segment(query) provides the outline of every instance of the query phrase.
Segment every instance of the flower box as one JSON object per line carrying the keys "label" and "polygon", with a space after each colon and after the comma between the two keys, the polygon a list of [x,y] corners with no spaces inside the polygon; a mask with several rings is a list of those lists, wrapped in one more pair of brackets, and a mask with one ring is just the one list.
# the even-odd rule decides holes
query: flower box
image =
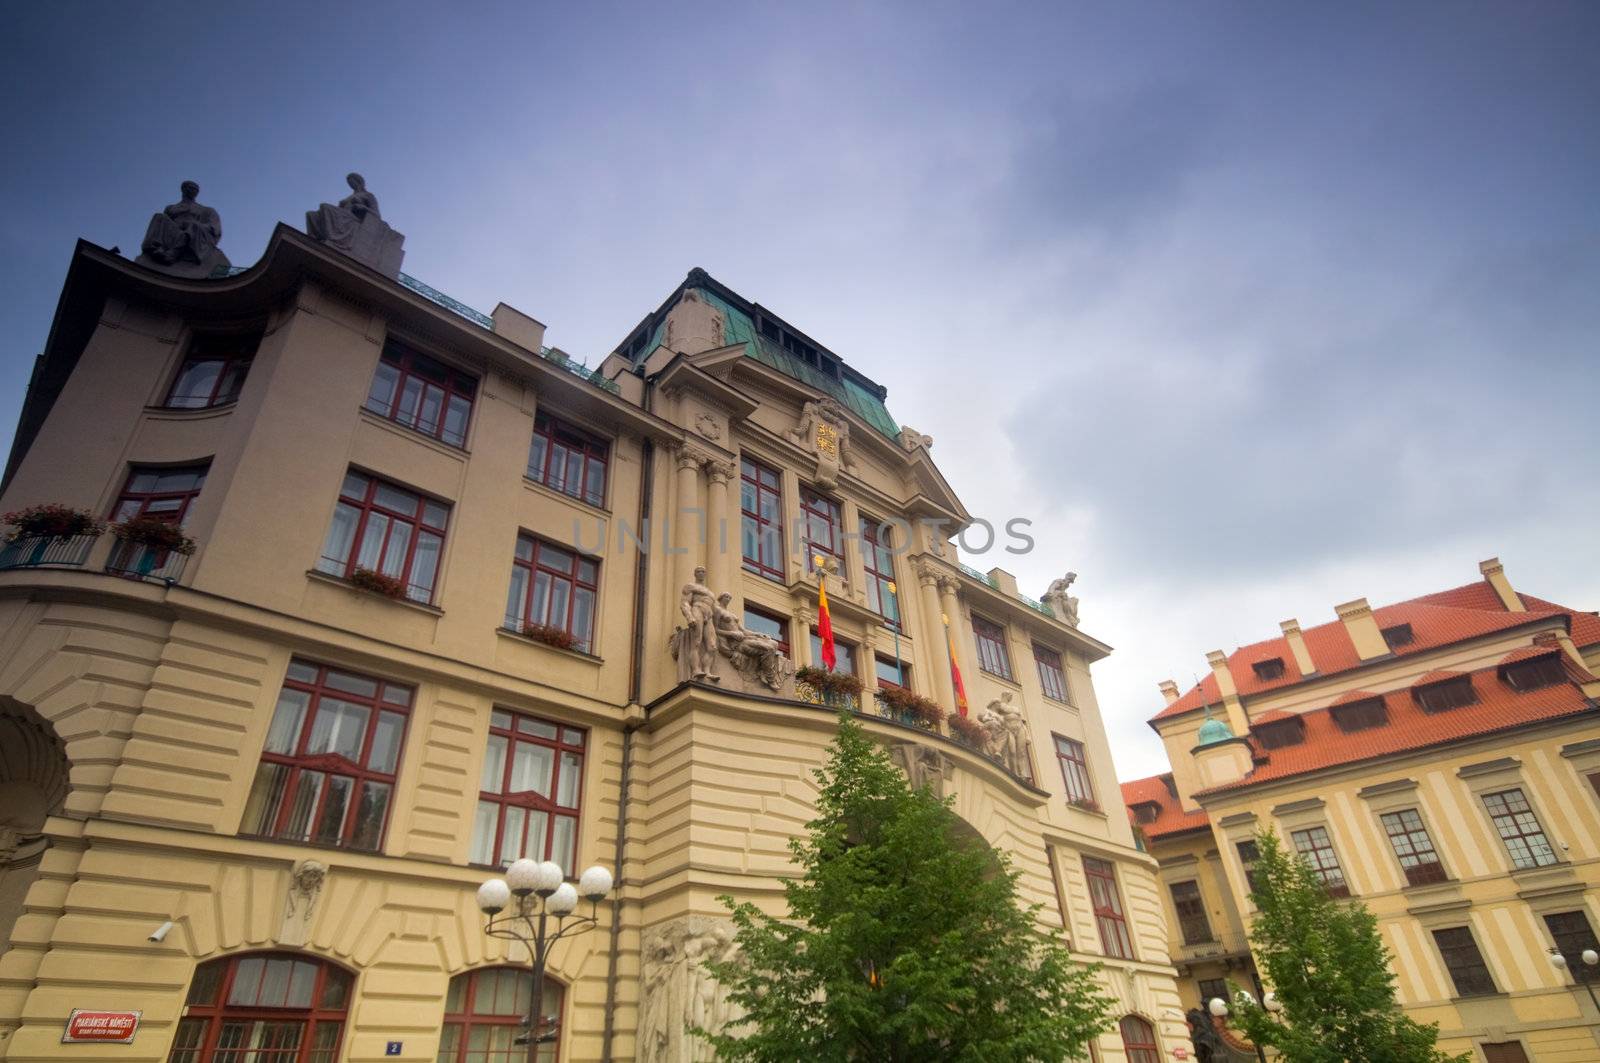
{"label": "flower box", "polygon": [[184,535],[180,526],[174,523],[145,516],[132,518],[112,526],[112,532],[119,540],[148,548],[151,552],[169,552],[188,556],[194,553],[196,546],[195,540]]}
{"label": "flower box", "polygon": [[550,625],[536,624],[527,624],[521,630],[521,634],[531,639],[556,648],[566,650],[579,650],[579,640],[569,632],[562,628]]}
{"label": "flower box", "polygon": [[348,581],[356,588],[398,601],[405,597],[406,589],[405,583],[400,579],[380,572],[358,567],[352,571]]}
{"label": "flower box", "polygon": [[976,720],[968,716],[950,715],[947,720],[951,736],[961,743],[981,752],[987,744],[988,735],[983,726]]}
{"label": "flower box", "polygon": [[0,521],[10,525],[15,529],[7,536],[7,541],[29,538],[61,539],[100,534],[105,529],[105,524],[87,511],[52,503],[33,506],[0,515]]}
{"label": "flower box", "polygon": [[930,730],[936,730],[945,715],[944,711],[932,700],[900,687],[889,686],[878,688],[878,699],[881,706],[888,710],[886,714],[904,723]]}

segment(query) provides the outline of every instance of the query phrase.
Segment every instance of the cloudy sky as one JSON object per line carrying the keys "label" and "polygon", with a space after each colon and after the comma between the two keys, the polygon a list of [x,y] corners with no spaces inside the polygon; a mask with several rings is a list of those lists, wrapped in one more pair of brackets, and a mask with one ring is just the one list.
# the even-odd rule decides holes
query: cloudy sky
{"label": "cloudy sky", "polygon": [[892,413],[936,438],[935,457],[975,514],[1033,519],[1038,546],[1030,556],[969,558],[1010,567],[1033,594],[1066,568],[1077,570],[1085,629],[1118,648],[1095,675],[1124,778],[1161,770],[1160,747],[1143,721],[1160,707],[1159,679],[1194,680],[1207,652],[1273,635],[1278,620],[1331,621],[1333,603],[1365,594],[1375,605],[1477,579],[1477,561],[1499,554],[1516,586],[1584,609],[1600,606],[1596,548],[1600,375],[1600,4],[773,3],[734,4],[263,4],[242,15],[192,5],[10,4],[4,13],[0,260],[0,422],[9,433],[77,237],[134,254],[147,218],[193,177],[224,220],[223,248],[239,266],[256,260],[273,225],[343,194],[342,174],[358,168],[407,242],[407,271],[483,310],[504,299],[549,323],[549,341],[595,363],[695,265],[794,322],[889,388]]}

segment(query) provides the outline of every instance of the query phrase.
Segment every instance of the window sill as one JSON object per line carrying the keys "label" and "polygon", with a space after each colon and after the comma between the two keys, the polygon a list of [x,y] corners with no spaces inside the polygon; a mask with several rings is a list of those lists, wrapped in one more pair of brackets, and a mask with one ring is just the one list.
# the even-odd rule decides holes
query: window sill
{"label": "window sill", "polygon": [[1076,811],[1098,817],[1102,819],[1107,819],[1108,815],[1104,808],[1097,805],[1091,806],[1078,803],[1069,800],[1065,802],[1067,807]]}
{"label": "window sill", "polygon": [[391,598],[356,586],[348,580],[317,570],[313,569],[306,572],[308,578],[342,588],[352,593],[394,605],[406,607],[436,616],[442,616],[444,612],[439,606],[423,603],[407,598]]}
{"label": "window sill", "polygon": [[376,427],[411,441],[419,443],[455,460],[464,460],[470,457],[470,452],[466,447],[453,445],[377,414],[363,406],[357,409],[362,419]]}
{"label": "window sill", "polygon": [[598,506],[585,500],[555,489],[524,474],[523,481],[525,488],[535,492],[577,507],[600,517],[609,519],[611,515],[610,509],[603,506]]}
{"label": "window sill", "polygon": [[596,664],[604,664],[604,658],[588,652],[575,649],[567,649],[547,643],[502,626],[495,629],[499,636],[521,643],[537,646],[549,651],[573,657],[586,662]]}
{"label": "window sill", "polygon": [[1011,676],[990,671],[980,665],[978,670],[981,674],[1005,683],[1015,688],[1020,692],[1021,686],[1018,680]]}
{"label": "window sill", "polygon": [[161,405],[145,406],[145,414],[158,419],[183,420],[201,420],[211,417],[218,417],[231,413],[239,401],[235,399],[228,402],[200,407],[176,407]]}
{"label": "window sill", "polygon": [[373,856],[385,856],[381,841],[379,848],[361,848],[338,842],[327,842],[309,839],[302,839],[263,834],[241,832],[238,837],[245,840],[300,847],[336,852],[354,853]]}

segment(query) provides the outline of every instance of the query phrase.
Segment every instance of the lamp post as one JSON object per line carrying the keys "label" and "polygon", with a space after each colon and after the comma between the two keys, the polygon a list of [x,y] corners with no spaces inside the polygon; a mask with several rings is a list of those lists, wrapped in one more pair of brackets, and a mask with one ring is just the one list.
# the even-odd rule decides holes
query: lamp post
{"label": "lamp post", "polygon": [[[1597,997],[1591,980],[1596,970],[1600,968],[1600,952],[1591,948],[1583,950],[1580,957],[1583,964],[1591,972],[1586,979],[1578,979],[1576,971],[1571,971],[1575,983],[1581,982],[1589,994],[1597,1012],[1600,1012],[1600,1001]],[[1548,949],[1549,962],[1558,970],[1569,970],[1568,960],[1557,947],[1553,946]]]}
{"label": "lamp post", "polygon": [[[561,939],[592,930],[597,924],[597,905],[613,888],[613,875],[603,867],[593,866],[584,871],[576,887],[564,881],[563,869],[552,861],[539,862],[522,857],[508,866],[505,878],[489,878],[477,889],[477,904],[487,917],[484,931],[491,936],[517,941],[529,948],[533,979],[527,1034],[516,1042],[528,1045],[528,1063],[537,1063],[538,1045],[556,1039],[560,1034],[554,1020],[548,1033],[544,1032],[542,997],[546,964],[552,947]],[[589,915],[574,915],[580,896],[592,904]],[[554,933],[549,932],[548,920],[553,915],[557,924]]]}
{"label": "lamp post", "polygon": [[[1215,997],[1208,1002],[1207,1009],[1212,1016],[1225,1020],[1231,1011],[1227,1003],[1222,997]],[[1263,994],[1261,1006],[1271,1014],[1276,1015],[1282,1011],[1282,1005],[1278,1000],[1275,993],[1269,991]],[[1254,1004],[1254,999],[1246,990],[1239,990],[1240,1001]],[[1264,1050],[1257,1044],[1255,1048],[1258,1058],[1265,1062]]]}

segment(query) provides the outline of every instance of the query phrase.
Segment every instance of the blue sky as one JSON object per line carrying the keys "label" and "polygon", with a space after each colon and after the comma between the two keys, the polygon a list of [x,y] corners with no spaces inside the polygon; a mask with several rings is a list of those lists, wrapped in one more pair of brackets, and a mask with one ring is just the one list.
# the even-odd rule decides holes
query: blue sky
{"label": "blue sky", "polygon": [[69,3],[8,7],[0,47],[6,95],[0,370],[0,424],[9,433],[77,237],[134,252],[147,219],[193,177],[224,220],[223,250],[240,266],[256,260],[273,225],[343,194],[342,174],[359,169],[406,240],[406,271],[483,310],[504,299],[548,323],[549,341],[594,364],[695,265],[788,318],[889,388],[891,412],[935,438],[934,456],[975,514],[1035,520],[1033,555],[969,560],[1009,566],[1035,595],[1061,570],[1077,570],[1085,628],[1118,648],[1095,676],[1123,775],[1160,770],[1160,749],[1143,721],[1160,707],[1157,680],[1193,681],[1208,651],[1270,636],[1289,615],[1307,625],[1333,619],[1332,604],[1364,594],[1377,604],[1476,579],[1476,561],[1499,554],[1517,586],[1584,609],[1600,606],[1596,540],[1600,306],[1600,6],[1585,3],[548,5],[256,4],[248,12]]}

